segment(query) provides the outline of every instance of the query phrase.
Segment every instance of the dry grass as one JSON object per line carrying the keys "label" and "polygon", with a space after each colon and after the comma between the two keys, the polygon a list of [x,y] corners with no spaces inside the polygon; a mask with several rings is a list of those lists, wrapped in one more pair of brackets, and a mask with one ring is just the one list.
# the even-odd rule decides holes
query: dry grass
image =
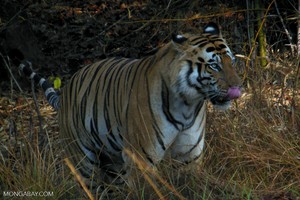
{"label": "dry grass", "polygon": [[[178,193],[188,199],[262,199],[266,200],[273,199],[299,199],[300,195],[300,113],[299,82],[295,83],[299,75],[295,74],[289,77],[287,81],[293,83],[289,85],[280,84],[272,85],[273,79],[280,80],[285,79],[275,70],[261,70],[255,69],[255,74],[247,74],[245,82],[246,88],[243,97],[234,104],[231,110],[224,112],[209,110],[205,152],[202,162],[196,166],[191,166],[174,169],[169,162],[165,161],[158,167],[158,175],[169,183],[169,187],[165,186],[150,173],[149,175],[157,186],[160,194],[166,199],[178,199],[178,195],[171,191],[170,187],[175,188]],[[34,104],[30,94],[21,96],[16,92],[12,94],[2,95],[0,101],[0,197],[6,192],[30,191],[35,192],[45,191],[54,192],[46,199],[88,199],[83,190],[79,187],[70,171],[63,161],[57,138],[58,128],[55,113],[47,106],[40,94],[39,102],[42,118],[42,135],[40,132],[39,119],[33,108]],[[101,199],[111,198],[113,194],[114,199],[157,199],[157,192],[153,191],[145,182],[137,180],[136,189],[120,188],[113,186],[109,187],[114,193],[104,192],[99,195]],[[7,197],[3,199],[17,199],[17,197]],[[31,196],[22,199],[33,199]],[[44,199],[40,196],[34,199]],[[27,95],[28,100],[23,99]]]}

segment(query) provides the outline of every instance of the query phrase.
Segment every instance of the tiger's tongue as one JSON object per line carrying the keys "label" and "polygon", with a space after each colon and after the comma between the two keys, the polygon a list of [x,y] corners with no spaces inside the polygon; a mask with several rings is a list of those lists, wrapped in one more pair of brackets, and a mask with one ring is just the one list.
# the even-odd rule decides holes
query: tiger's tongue
{"label": "tiger's tongue", "polygon": [[227,92],[227,96],[230,100],[239,98],[241,95],[241,91],[239,87],[230,87]]}

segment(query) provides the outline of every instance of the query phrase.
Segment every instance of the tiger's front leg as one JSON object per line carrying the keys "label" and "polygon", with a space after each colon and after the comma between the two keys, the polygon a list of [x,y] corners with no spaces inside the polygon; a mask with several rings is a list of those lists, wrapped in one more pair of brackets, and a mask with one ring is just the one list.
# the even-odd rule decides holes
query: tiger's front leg
{"label": "tiger's front leg", "polygon": [[197,159],[201,157],[204,146],[205,133],[206,113],[206,106],[203,106],[195,120],[194,124],[189,128],[179,133],[172,145],[170,149],[171,154],[171,158],[179,161],[180,163],[187,164],[197,160]]}
{"label": "tiger's front leg", "polygon": [[130,190],[131,191],[129,195],[131,199],[138,199],[140,198],[139,194],[143,194],[145,199],[157,199],[155,192],[152,187],[149,183],[149,178],[151,182],[152,182],[156,185],[158,185],[155,178],[154,174],[157,174],[157,170],[156,166],[152,163],[151,163],[146,159],[141,154],[136,151],[132,150],[128,148],[124,148],[122,152],[122,156],[125,163],[125,167],[126,173],[124,176],[125,180],[126,178],[126,183]]}

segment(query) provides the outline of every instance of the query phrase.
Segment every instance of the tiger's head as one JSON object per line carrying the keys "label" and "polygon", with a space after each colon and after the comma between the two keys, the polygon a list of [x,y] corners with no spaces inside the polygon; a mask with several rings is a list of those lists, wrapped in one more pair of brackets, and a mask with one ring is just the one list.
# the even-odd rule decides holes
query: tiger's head
{"label": "tiger's head", "polygon": [[180,95],[190,100],[195,100],[200,98],[209,99],[216,108],[223,109],[227,109],[230,105],[231,100],[235,99],[241,96],[241,92],[240,88],[242,83],[234,68],[235,58],[222,36],[218,27],[215,23],[210,23],[205,26],[202,35],[174,35],[172,43],[177,52],[177,63],[176,72],[173,71],[176,75],[174,79],[170,83],[182,93]]}

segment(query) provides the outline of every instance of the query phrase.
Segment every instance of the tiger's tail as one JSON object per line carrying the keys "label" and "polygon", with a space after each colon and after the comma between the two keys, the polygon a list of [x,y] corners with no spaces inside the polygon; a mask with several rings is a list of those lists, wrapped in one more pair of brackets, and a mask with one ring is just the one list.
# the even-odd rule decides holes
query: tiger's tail
{"label": "tiger's tail", "polygon": [[44,78],[39,75],[32,70],[32,63],[26,60],[22,62],[21,62],[19,66],[19,70],[25,74],[25,76],[29,77],[29,78],[34,80],[35,83],[40,85],[40,87],[42,87],[45,96],[49,104],[56,110],[60,109],[59,108],[60,103],[60,98],[59,94],[55,91],[51,84]]}

